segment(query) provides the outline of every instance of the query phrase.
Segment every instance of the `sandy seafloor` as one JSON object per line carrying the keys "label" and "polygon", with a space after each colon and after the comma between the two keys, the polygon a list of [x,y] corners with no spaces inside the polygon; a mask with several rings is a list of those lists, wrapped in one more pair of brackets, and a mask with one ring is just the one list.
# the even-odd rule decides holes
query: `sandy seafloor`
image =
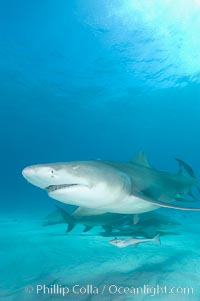
{"label": "sandy seafloor", "polygon": [[[162,214],[168,215],[181,223],[175,230],[179,235],[172,234],[161,237],[161,245],[150,243],[119,249],[109,243],[110,238],[100,236],[101,228],[97,227],[86,233],[81,233],[84,227],[80,225],[67,234],[65,224],[46,227],[42,226],[44,218],[54,208],[45,208],[46,204],[52,204],[52,199],[44,196],[42,191],[27,184],[21,174],[22,169],[33,164],[47,164],[51,162],[62,162],[99,160],[130,161],[141,149],[146,151],[151,163],[161,170],[178,171],[172,158],[180,158],[191,165],[199,178],[200,128],[200,0],[82,0],[38,1],[0,1],[0,161],[1,204],[0,221],[0,301],[47,301],[51,300],[88,301],[148,300],[165,301],[200,301],[200,212],[189,212],[161,209]],[[108,288],[111,284],[120,287],[166,286],[171,287],[192,287],[194,294],[126,295],[108,294]],[[88,284],[99,287],[99,294],[69,294],[65,296],[52,294],[36,294],[37,285],[60,285],[72,287],[76,285],[84,286]],[[102,295],[102,289],[106,284],[106,289]],[[183,196],[177,191],[177,197]],[[154,187],[159,187],[159,180]]]}
{"label": "sandy seafloor", "polygon": [[[200,301],[200,231],[199,226],[200,214],[191,212],[178,212],[173,210],[173,218],[182,224],[176,230],[178,235],[167,235],[161,237],[161,245],[153,243],[140,244],[139,246],[120,249],[108,244],[110,238],[98,236],[101,229],[97,227],[84,234],[82,225],[78,225],[69,234],[65,234],[66,226],[62,224],[43,228],[42,223],[46,212],[28,214],[20,212],[11,213],[0,218],[1,230],[1,246],[0,250],[2,260],[0,277],[1,291],[1,300],[9,301],[42,300],[162,300],[186,301],[191,300]],[[114,285],[122,287],[142,287],[146,285],[154,287],[157,285],[170,287],[193,287],[193,293],[187,294],[163,294],[152,296],[147,294],[139,295],[130,294],[124,295],[116,294],[112,295],[105,291],[102,295],[102,289],[104,285]],[[44,284],[50,287],[54,284],[71,287],[78,283],[81,287],[90,284],[99,288],[99,294],[68,294],[64,297],[58,294],[35,294],[36,286]],[[163,209],[158,211],[167,216],[172,216],[172,211]],[[29,290],[32,285],[34,291],[29,293],[24,292],[27,285]]]}

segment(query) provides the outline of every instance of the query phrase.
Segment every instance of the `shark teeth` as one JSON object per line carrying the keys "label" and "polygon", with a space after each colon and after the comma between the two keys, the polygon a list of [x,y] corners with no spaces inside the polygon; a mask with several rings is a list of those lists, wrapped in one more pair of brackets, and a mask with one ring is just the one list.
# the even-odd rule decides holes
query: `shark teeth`
{"label": "shark teeth", "polygon": [[47,191],[50,192],[56,191],[56,190],[64,188],[79,185],[77,184],[61,184],[59,185],[51,185],[47,187],[46,188]]}

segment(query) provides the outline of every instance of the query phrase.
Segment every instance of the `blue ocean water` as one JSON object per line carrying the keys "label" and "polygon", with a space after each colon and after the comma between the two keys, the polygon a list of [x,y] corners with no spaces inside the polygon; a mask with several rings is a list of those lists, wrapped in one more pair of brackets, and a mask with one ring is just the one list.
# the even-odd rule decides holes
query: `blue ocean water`
{"label": "blue ocean water", "polygon": [[[200,300],[199,235],[199,214],[163,209],[158,212],[178,222],[179,229],[170,229],[171,232],[179,232],[179,235],[171,234],[161,237],[161,245],[143,244],[135,248],[116,249],[109,244],[109,238],[100,236],[101,228],[97,227],[82,235],[83,228],[80,224],[66,236],[65,225],[42,226],[44,219],[54,208],[55,202],[47,196],[45,192],[27,183],[21,175],[22,169],[29,165],[40,163],[99,159],[129,161],[140,149],[145,150],[152,165],[159,169],[176,173],[178,168],[174,158],[178,157],[189,163],[198,175],[200,167],[199,157],[200,101],[200,42],[199,37],[200,15],[200,0],[167,0],[125,0],[103,0],[39,1],[0,1],[0,120],[1,142],[0,155],[1,169],[0,179],[1,185],[1,282],[1,300],[134,300]],[[88,293],[68,294],[64,297],[60,294],[36,294],[36,285],[61,285],[72,286],[76,284],[82,286],[89,284],[102,288],[105,284],[126,287],[148,285],[154,287],[158,285],[172,287],[193,287],[194,294],[161,294],[152,297],[148,294],[94,294]],[[26,292],[24,287],[32,287],[34,291]]]}

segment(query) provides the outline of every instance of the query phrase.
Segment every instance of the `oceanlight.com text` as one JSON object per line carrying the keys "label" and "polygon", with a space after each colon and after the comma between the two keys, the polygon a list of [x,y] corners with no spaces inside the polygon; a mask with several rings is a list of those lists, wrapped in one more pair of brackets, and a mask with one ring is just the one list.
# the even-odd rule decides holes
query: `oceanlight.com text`
{"label": "oceanlight.com text", "polygon": [[174,287],[167,286],[163,286],[159,285],[153,286],[146,284],[138,287],[132,286],[121,286],[114,284],[107,284],[99,286],[96,286],[92,284],[81,285],[79,284],[75,284],[72,286],[56,284],[48,285],[42,284],[38,284],[34,286],[30,285],[25,288],[25,292],[28,294],[43,295],[59,295],[64,297],[68,295],[98,295],[102,294],[113,295],[148,295],[153,297],[157,295],[167,294],[172,295],[194,295],[194,288],[187,286],[172,286]]}

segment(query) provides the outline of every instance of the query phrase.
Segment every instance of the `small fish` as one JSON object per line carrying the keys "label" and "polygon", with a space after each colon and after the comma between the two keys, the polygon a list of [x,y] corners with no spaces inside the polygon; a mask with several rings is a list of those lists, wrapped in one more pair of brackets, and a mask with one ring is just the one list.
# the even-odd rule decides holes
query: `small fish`
{"label": "small fish", "polygon": [[108,242],[111,244],[119,248],[124,248],[130,245],[136,246],[137,245],[141,243],[148,242],[155,242],[160,244],[160,234],[157,234],[156,236],[151,239],[140,238],[136,238],[132,237],[134,238],[123,239],[119,239],[115,238]]}

